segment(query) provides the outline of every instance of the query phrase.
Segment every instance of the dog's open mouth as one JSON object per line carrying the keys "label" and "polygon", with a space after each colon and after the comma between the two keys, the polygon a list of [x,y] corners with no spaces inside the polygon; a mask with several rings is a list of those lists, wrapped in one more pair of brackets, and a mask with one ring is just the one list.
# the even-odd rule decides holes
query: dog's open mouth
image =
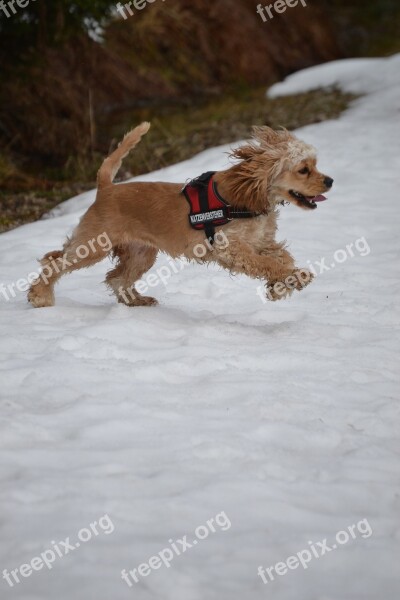
{"label": "dog's open mouth", "polygon": [[323,195],[318,195],[313,197],[309,196],[305,196],[297,191],[291,190],[289,192],[292,197],[299,201],[305,206],[309,208],[315,209],[317,207],[317,203],[320,202],[327,200],[327,198]]}

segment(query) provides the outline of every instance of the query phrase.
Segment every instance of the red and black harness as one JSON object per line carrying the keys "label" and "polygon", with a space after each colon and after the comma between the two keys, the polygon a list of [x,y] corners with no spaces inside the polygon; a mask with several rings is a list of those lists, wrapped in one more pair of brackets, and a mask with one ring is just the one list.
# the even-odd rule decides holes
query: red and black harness
{"label": "red and black harness", "polygon": [[244,218],[253,218],[261,214],[246,210],[242,210],[233,208],[222,198],[218,191],[216,182],[212,180],[215,172],[207,172],[192,180],[186,184],[182,190],[190,206],[189,222],[192,227],[197,230],[204,230],[207,238],[213,243],[215,234],[215,227],[224,225],[233,219]]}

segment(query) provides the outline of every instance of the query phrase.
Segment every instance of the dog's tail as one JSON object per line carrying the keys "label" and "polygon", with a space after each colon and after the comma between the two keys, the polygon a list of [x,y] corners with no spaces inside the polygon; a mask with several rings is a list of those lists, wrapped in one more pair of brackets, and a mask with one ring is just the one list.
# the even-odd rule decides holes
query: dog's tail
{"label": "dog's tail", "polygon": [[133,130],[126,134],[124,138],[115,151],[105,159],[98,172],[97,179],[98,188],[102,188],[111,185],[117,173],[121,166],[123,160],[128,154],[140,141],[142,136],[146,134],[150,127],[150,122],[143,122]]}

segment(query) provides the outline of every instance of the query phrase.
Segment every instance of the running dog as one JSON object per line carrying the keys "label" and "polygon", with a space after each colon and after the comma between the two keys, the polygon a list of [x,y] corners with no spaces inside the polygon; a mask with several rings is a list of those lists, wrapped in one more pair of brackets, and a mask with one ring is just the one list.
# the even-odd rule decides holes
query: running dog
{"label": "running dog", "polygon": [[[29,301],[35,307],[46,307],[54,305],[54,286],[61,276],[75,270],[91,266],[105,258],[103,248],[93,246],[90,254],[82,259],[76,249],[106,232],[110,240],[110,252],[115,261],[114,268],[108,272],[105,282],[119,301],[129,306],[146,306],[158,303],[154,298],[141,295],[134,285],[154,265],[158,252],[164,252],[174,258],[181,257],[202,262],[214,262],[233,273],[243,273],[253,278],[264,280],[268,288],[268,299],[276,300],[289,296],[295,289],[301,291],[314,277],[308,270],[298,268],[285,243],[275,241],[280,204],[291,203],[304,210],[315,210],[319,202],[326,199],[323,194],[332,187],[333,179],[317,170],[316,150],[285,130],[275,131],[268,127],[254,127],[252,140],[232,151],[233,165],[226,170],[202,174],[185,185],[161,182],[139,182],[112,184],[124,158],[149,130],[151,124],[144,122],[127,134],[119,146],[103,163],[98,173],[98,186],[96,199],[62,249],[49,252],[41,259],[42,273],[32,284],[28,294]],[[204,255],[200,259],[193,250],[207,238]],[[223,231],[227,243],[219,244],[216,229]],[[66,266],[62,270],[54,267],[60,263]]]}

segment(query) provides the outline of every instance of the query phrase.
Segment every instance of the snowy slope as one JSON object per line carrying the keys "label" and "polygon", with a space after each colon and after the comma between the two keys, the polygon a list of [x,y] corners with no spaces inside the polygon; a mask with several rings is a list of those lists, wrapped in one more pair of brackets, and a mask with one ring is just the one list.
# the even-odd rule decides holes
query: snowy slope
{"label": "snowy slope", "polygon": [[[1,452],[0,570],[13,570],[67,537],[76,542],[78,531],[107,513],[115,528],[108,536],[104,532],[42,570],[33,573],[11,588],[4,578],[0,582],[0,597],[22,600],[162,600],[262,600],[395,600],[400,594],[398,567],[400,535],[399,454],[399,281],[400,55],[389,59],[337,62],[301,72],[271,90],[274,96],[335,83],[364,94],[340,119],[302,128],[298,135],[318,148],[321,168],[336,179],[330,199],[311,214],[287,206],[281,212],[280,231],[303,267],[325,258],[328,267],[308,289],[283,302],[263,304],[256,292],[257,283],[244,277],[233,278],[220,269],[189,265],[154,290],[161,306],[131,309],[115,303],[102,284],[107,263],[63,279],[57,289],[55,308],[33,310],[20,292],[8,302],[0,295],[2,387]],[[0,236],[0,281],[7,285],[37,269],[35,258],[59,245],[95,197],[93,191],[64,203],[51,217]],[[121,580],[121,569],[133,569],[185,534],[192,540],[195,528],[225,510],[232,527],[216,532],[165,567],[155,570],[130,588]],[[337,532],[367,518],[373,535],[357,538],[265,585],[257,574],[258,565],[269,567],[325,538],[332,542]],[[225,146],[139,179],[180,181],[226,164]],[[153,271],[168,261],[162,256]],[[352,243],[352,257],[346,249]]]}

